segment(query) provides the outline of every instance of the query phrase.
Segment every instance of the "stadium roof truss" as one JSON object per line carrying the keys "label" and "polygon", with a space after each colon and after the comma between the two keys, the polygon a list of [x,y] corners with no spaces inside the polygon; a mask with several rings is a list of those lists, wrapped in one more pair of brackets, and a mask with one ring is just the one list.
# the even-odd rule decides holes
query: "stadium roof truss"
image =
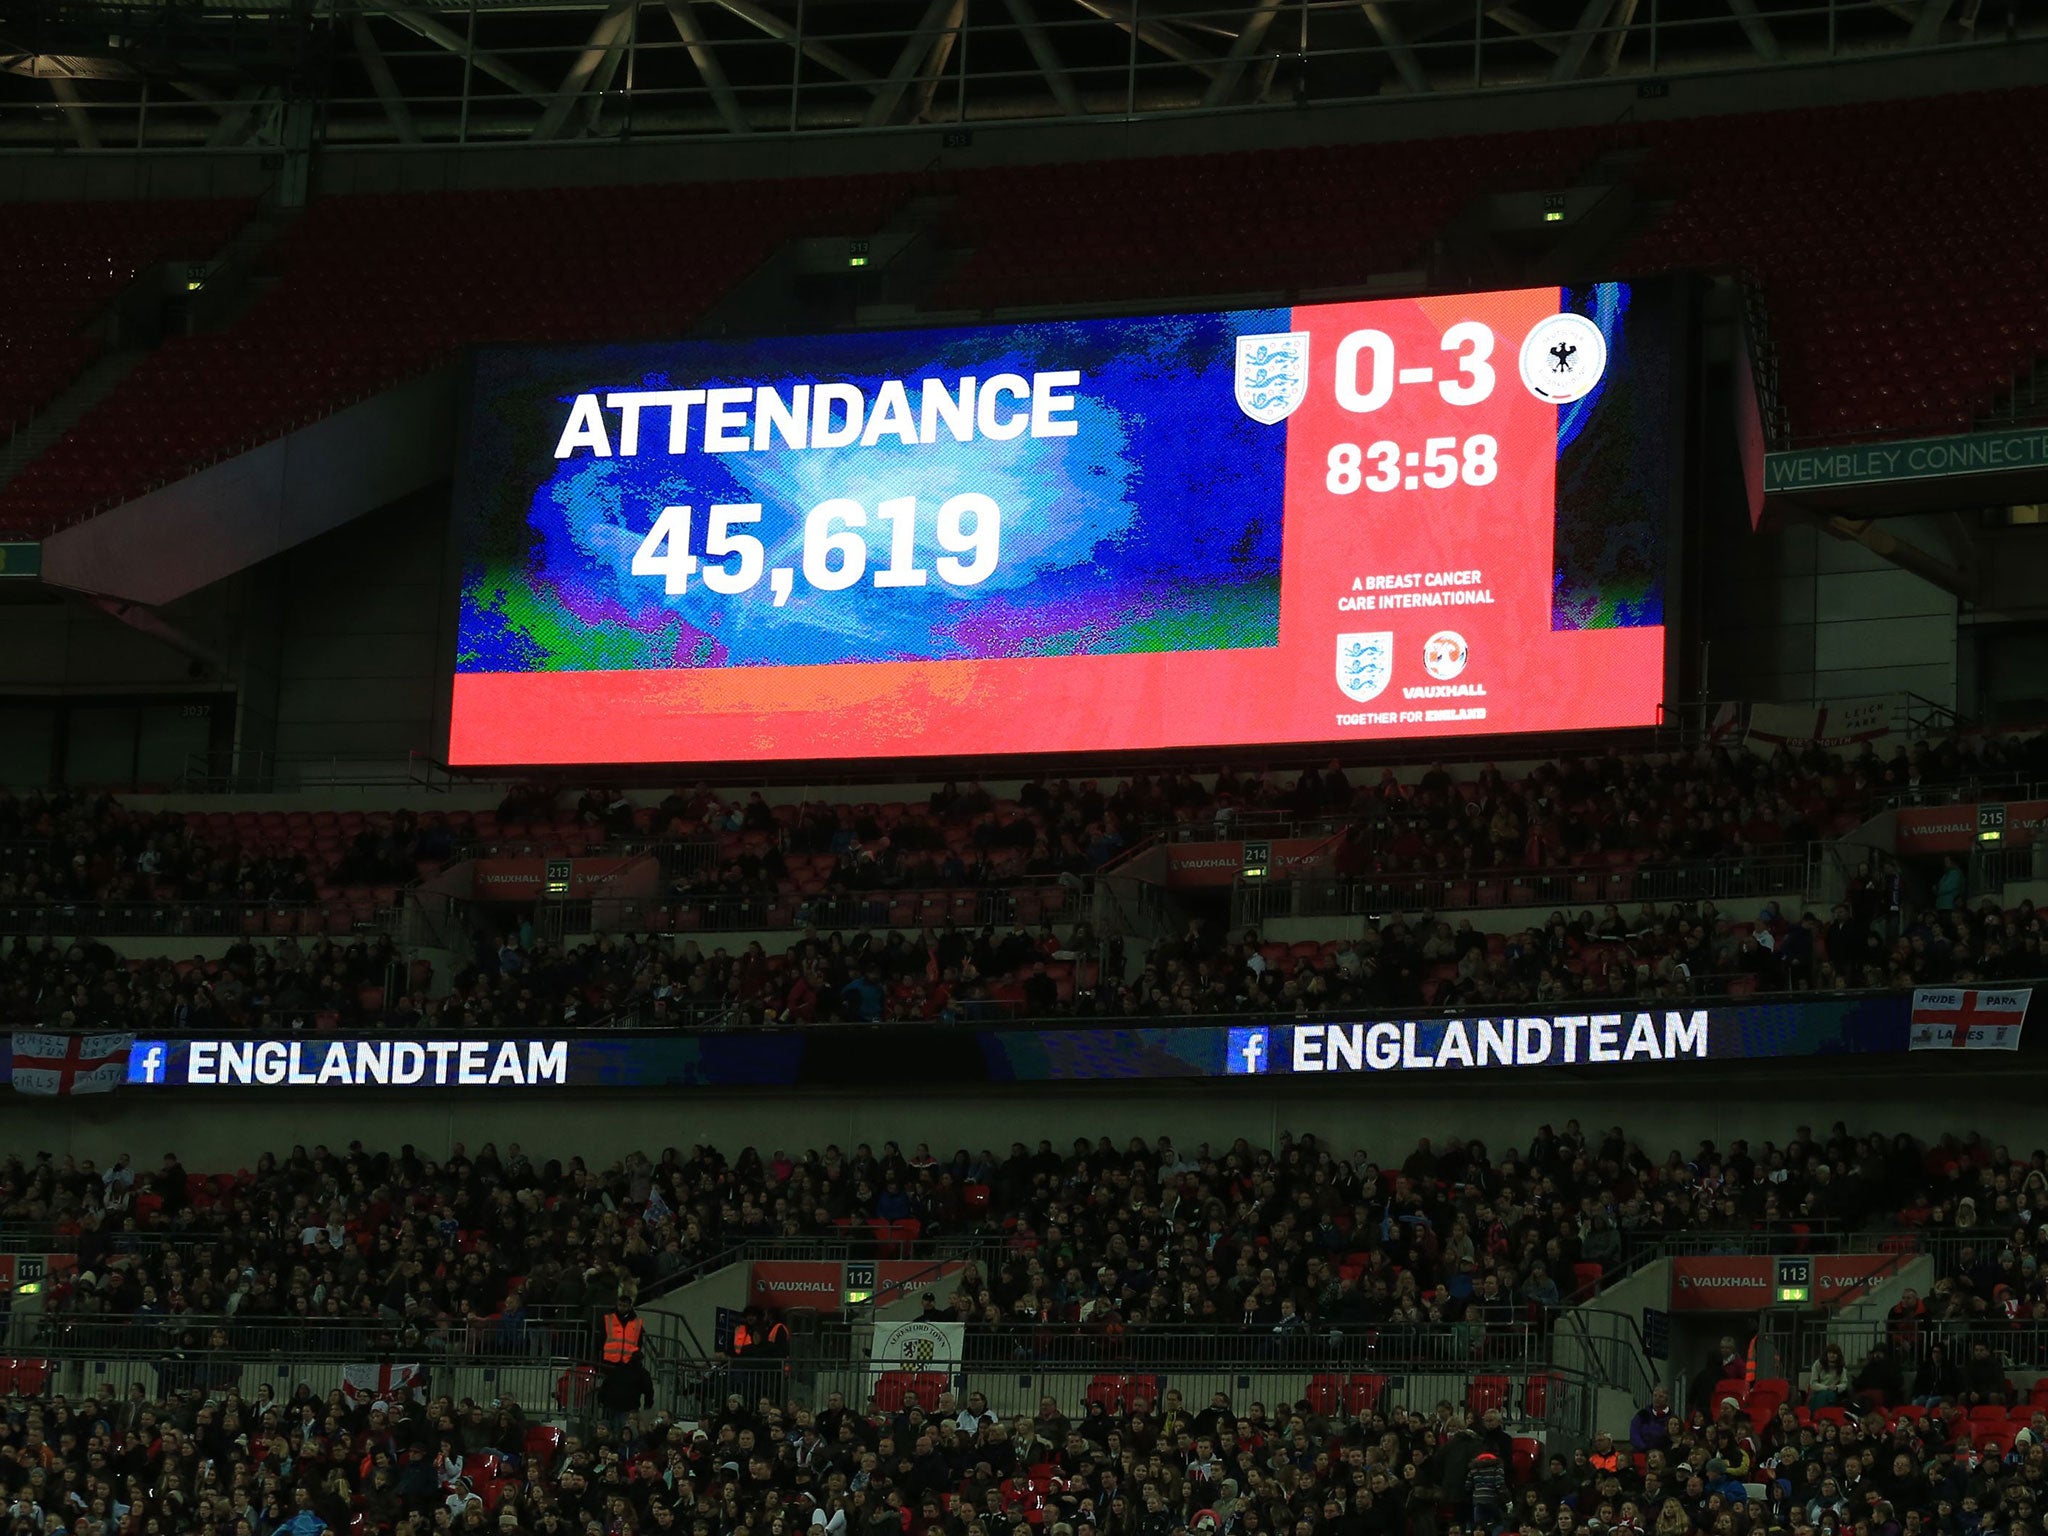
{"label": "stadium roof truss", "polygon": [[0,145],[60,148],[270,148],[315,142],[374,145],[642,140],[1097,119],[1550,87],[1601,78],[1668,76],[1998,44],[2043,31],[2022,0],[358,0],[297,0],[268,6],[170,0],[151,5],[49,4],[0,13]]}

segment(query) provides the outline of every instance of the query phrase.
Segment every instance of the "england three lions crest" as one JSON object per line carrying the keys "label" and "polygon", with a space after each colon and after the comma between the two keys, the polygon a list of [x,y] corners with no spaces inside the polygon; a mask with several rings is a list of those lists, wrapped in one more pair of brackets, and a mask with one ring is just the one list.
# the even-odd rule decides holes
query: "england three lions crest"
{"label": "england three lions crest", "polygon": [[1362,703],[1373,699],[1385,689],[1391,677],[1393,648],[1391,632],[1339,634],[1336,638],[1336,677],[1339,688],[1352,702]]}
{"label": "england three lions crest", "polygon": [[1305,398],[1308,381],[1309,332],[1238,336],[1236,353],[1235,398],[1243,413],[1264,425],[1276,424],[1287,418]]}

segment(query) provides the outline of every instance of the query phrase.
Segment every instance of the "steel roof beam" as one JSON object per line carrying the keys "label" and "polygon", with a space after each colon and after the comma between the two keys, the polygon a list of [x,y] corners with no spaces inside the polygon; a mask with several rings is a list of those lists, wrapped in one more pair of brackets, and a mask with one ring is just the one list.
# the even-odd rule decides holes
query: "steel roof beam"
{"label": "steel roof beam", "polygon": [[1204,94],[1203,105],[1211,108],[1223,105],[1233,97],[1249,61],[1262,48],[1266,35],[1279,11],[1282,0],[1259,0],[1256,8],[1250,13],[1234,38],[1219,69]]}
{"label": "steel roof beam", "polygon": [[372,86],[400,142],[414,146],[421,142],[409,109],[397,87],[388,62],[376,42],[366,17],[359,14],[353,20],[351,27],[354,46]]}
{"label": "steel roof beam", "polygon": [[1010,15],[1019,30],[1036,66],[1044,77],[1056,103],[1063,115],[1071,117],[1084,116],[1086,110],[1049,37],[1028,0],[1004,0]]}
{"label": "steel roof beam", "polygon": [[1566,81],[1578,78],[1615,0],[1586,0],[1577,25],[1553,68],[1551,77],[1553,81]]}
{"label": "steel roof beam", "polygon": [[1761,59],[1774,64],[1780,61],[1782,52],[1767,20],[1760,14],[1753,0],[1728,0],[1729,5],[1751,46]]}
{"label": "steel roof beam", "polygon": [[864,113],[863,126],[877,128],[893,121],[906,93],[917,78],[922,65],[937,54],[940,42],[958,25],[963,0],[930,0],[923,16],[915,30],[906,38],[888,75]]}
{"label": "steel roof beam", "polygon": [[1504,4],[1488,8],[1485,14],[1511,32],[1554,56],[1562,54],[1564,46],[1556,35],[1526,16],[1512,5]]}
{"label": "steel roof beam", "polygon": [[1219,71],[1219,60],[1187,42],[1178,32],[1160,23],[1141,20],[1114,0],[1077,0],[1083,9],[1109,21],[1174,62],[1186,65],[1212,77]]}
{"label": "steel roof beam", "polygon": [[621,0],[606,9],[592,29],[584,46],[565,72],[532,136],[535,140],[544,141],[557,137],[582,99],[593,78],[608,61],[615,65],[631,27],[634,7],[632,0]]}
{"label": "steel roof beam", "polygon": [[908,119],[912,123],[926,121],[954,49],[960,44],[968,0],[951,0],[947,19],[932,46],[925,69],[914,83]]}
{"label": "steel roof beam", "polygon": [[1417,55],[1403,35],[1387,6],[1377,0],[1366,0],[1363,9],[1383,47],[1387,49],[1397,72],[1410,91],[1419,94],[1429,93],[1431,87]]}
{"label": "steel roof beam", "polygon": [[803,55],[846,80],[873,90],[880,88],[881,82],[870,72],[827,44],[803,37],[794,26],[752,0],[715,0],[725,9],[772,37],[798,48]]}
{"label": "steel roof beam", "polygon": [[551,93],[537,81],[514,66],[486,51],[472,49],[470,42],[441,23],[406,6],[384,0],[375,10],[451,53],[466,59],[475,69],[544,107],[551,104]]}
{"label": "steel roof beam", "polygon": [[1914,22],[1906,46],[1917,48],[1931,46],[1939,41],[1942,26],[1951,8],[1952,0],[1923,0]]}
{"label": "steel roof beam", "polygon": [[691,0],[665,0],[665,9],[703,81],[721,121],[728,132],[737,134],[749,131],[749,124],[714,49],[699,24]]}
{"label": "steel roof beam", "polygon": [[82,102],[71,78],[61,75],[47,77],[51,90],[69,124],[78,147],[83,150],[99,149],[99,139],[90,113]]}
{"label": "steel roof beam", "polygon": [[1606,73],[1612,74],[1617,68],[1626,45],[1639,0],[1617,0],[1619,12],[1606,39],[1603,54]]}

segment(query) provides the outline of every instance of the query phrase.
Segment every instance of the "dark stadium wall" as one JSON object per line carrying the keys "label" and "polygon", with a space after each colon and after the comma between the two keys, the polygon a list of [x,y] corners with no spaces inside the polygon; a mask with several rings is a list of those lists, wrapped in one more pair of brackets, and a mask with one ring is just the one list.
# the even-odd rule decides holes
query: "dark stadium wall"
{"label": "dark stadium wall", "polygon": [[[237,754],[246,773],[271,754],[391,767],[411,753],[432,753],[444,735],[448,664],[443,635],[453,616],[445,489],[387,508],[177,601],[140,626],[122,607],[83,597],[0,604],[0,783],[23,788],[52,782],[53,762],[64,782],[171,786],[196,753]],[[180,710],[153,710],[135,726],[139,745],[124,759],[107,744],[107,711],[155,698],[178,703]]]}
{"label": "dark stadium wall", "polygon": [[440,649],[455,606],[447,551],[445,491],[387,509],[291,552],[264,574],[286,598],[278,632],[275,750],[282,756],[329,756],[389,764],[412,752],[433,752],[437,738],[436,721],[445,709],[447,666]]}
{"label": "dark stadium wall", "polygon": [[[1712,288],[1700,327],[1702,408],[1696,457],[1698,481],[1684,535],[1690,625],[1677,644],[1685,648],[1684,689],[1696,698],[1819,704],[1905,691],[1946,707],[1969,707],[1959,696],[1958,598],[1855,542],[1826,533],[1817,520],[1785,519],[1759,533],[1752,527],[1732,419],[1735,403],[1731,348],[1739,343],[1729,321],[1730,286]],[[1969,565],[1971,533],[1947,513],[1886,518],[1886,530],[1960,569]]]}
{"label": "dark stadium wall", "polygon": [[2042,1139],[2037,1083],[1978,1079],[1970,1088],[1931,1097],[1894,1078],[1863,1085],[1823,1081],[1795,1067],[1769,1088],[1714,1078],[1700,1086],[1600,1087],[1552,1078],[1549,1087],[1375,1085],[1375,1091],[1157,1087],[1139,1091],[918,1091],[915,1061],[904,1063],[906,1086],[900,1093],[644,1094],[597,1096],[382,1095],[213,1096],[144,1102],[131,1092],[100,1102],[10,1104],[0,1152],[108,1156],[126,1150],[149,1165],[170,1149],[191,1169],[231,1170],[296,1144],[413,1146],[437,1155],[454,1143],[519,1142],[532,1157],[604,1159],[698,1142],[794,1151],[896,1140],[908,1151],[921,1140],[943,1158],[957,1147],[1006,1151],[1010,1141],[1049,1139],[1064,1152],[1076,1137],[1171,1136],[1178,1145],[1225,1145],[1239,1137],[1269,1147],[1281,1132],[1315,1132],[1341,1154],[1400,1159],[1422,1138],[1478,1138],[1491,1147],[1526,1144],[1539,1125],[1577,1119],[1589,1132],[1619,1124],[1658,1159],[1675,1149],[1690,1156],[1703,1138],[1784,1141],[1802,1124],[1824,1134],[1838,1120],[1855,1131],[1904,1131],[1926,1137],[1971,1130],[2012,1144],[2020,1156]]}
{"label": "dark stadium wall", "polygon": [[245,584],[238,580],[147,618],[79,598],[0,602],[0,784],[21,788],[58,781],[167,783],[177,778],[191,755],[230,746],[236,713],[237,670],[231,659],[250,604]]}
{"label": "dark stadium wall", "polygon": [[444,368],[410,378],[138,496],[125,504],[56,531],[42,541],[43,583],[159,608],[330,533],[375,510],[411,498],[449,481],[455,447],[456,370]]}
{"label": "dark stadium wall", "polygon": [[[1738,509],[1723,501],[1710,514],[1721,526],[1695,545],[1705,560],[1700,663],[1707,697],[1794,703],[1838,701],[1904,691],[1948,707],[1957,706],[1958,598],[1862,548],[1803,525],[1760,536],[1729,525]],[[1897,519],[1886,526],[1929,549],[1946,550],[1948,533],[1935,517]]]}

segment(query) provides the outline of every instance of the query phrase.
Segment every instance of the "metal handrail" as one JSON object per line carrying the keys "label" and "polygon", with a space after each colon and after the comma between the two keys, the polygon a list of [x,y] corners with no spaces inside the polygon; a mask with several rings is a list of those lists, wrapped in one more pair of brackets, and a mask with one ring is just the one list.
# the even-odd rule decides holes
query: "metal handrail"
{"label": "metal handrail", "polygon": [[586,1309],[565,1312],[465,1320],[389,1318],[251,1318],[170,1313],[100,1314],[45,1313],[35,1318],[25,1347],[31,1352],[52,1357],[155,1358],[186,1353],[355,1360],[411,1354],[478,1361],[560,1356],[589,1357],[594,1337],[593,1319]]}
{"label": "metal handrail", "polygon": [[[1215,1028],[1251,1019],[1282,1024],[1394,1020],[1424,1023],[1440,1019],[1467,1018],[1501,1008],[1527,1009],[1524,1003],[1472,1005],[1367,1006],[1286,1012],[1246,1010],[1203,1014],[1068,1015],[992,1018],[979,1022],[982,1027],[1057,1032],[1066,1030]],[[749,1033],[770,1034],[828,1030],[841,1037],[851,1031],[866,1030],[881,1034],[908,1027],[931,1028],[931,1020],[901,1020],[870,1023],[788,1024],[767,1021],[747,1026]],[[1793,988],[1774,993],[1761,990],[1740,995],[1743,1002],[1772,997],[1795,997],[1807,1002],[1903,996],[1897,987],[1820,989]],[[637,1034],[666,1039],[693,1028],[686,1019],[669,1029],[603,1025],[558,1028],[545,1032],[550,1039],[610,1039]],[[154,1032],[153,1039],[224,1038],[249,1032],[225,1028],[183,1030],[167,1025]],[[2048,986],[2048,977],[2001,978],[2000,986]],[[730,1021],[739,1013],[739,1005],[722,1005],[709,1011],[711,1016]],[[1580,1007],[1599,1001],[1626,1008],[1636,999],[1619,997],[1608,999],[1580,999]],[[1661,999],[1644,999],[1645,1007],[1676,1006]],[[94,1023],[89,1029],[100,1032],[116,1026]]]}
{"label": "metal handrail", "polygon": [[1003,1249],[994,1234],[976,1233],[884,1237],[870,1229],[855,1227],[833,1236],[753,1238],[727,1244],[673,1273],[642,1285],[636,1295],[643,1304],[734,1264],[788,1261],[841,1262],[883,1257],[926,1264],[929,1272],[948,1262],[982,1261],[993,1269]]}
{"label": "metal handrail", "polygon": [[[748,932],[787,929],[851,930],[897,927],[927,927],[950,919],[964,928],[1055,920],[1046,914],[1029,915],[1033,892],[1066,891],[1059,877],[1020,877],[986,885],[794,894],[769,891],[753,895],[721,893],[650,897],[599,897],[591,899],[593,931],[649,922],[658,911],[680,933]],[[933,895],[949,897],[946,911],[931,916],[912,911],[906,923],[895,922],[899,905]],[[1056,915],[1058,921],[1069,922],[1087,916],[1085,902],[1078,897]]]}
{"label": "metal handrail", "polygon": [[1943,1345],[1951,1361],[1961,1366],[1975,1343],[1986,1343],[2003,1366],[2040,1370],[2048,1367],[2048,1320],[1927,1317],[1897,1322],[1885,1317],[1847,1318],[1836,1315],[1808,1317],[1795,1315],[1787,1318],[1790,1345],[1781,1345],[1781,1364],[1789,1374],[1807,1370],[1827,1343],[1841,1345],[1846,1365],[1854,1366],[1864,1361],[1872,1347],[1881,1343],[1908,1368],[1923,1363],[1932,1345]]}
{"label": "metal handrail", "polygon": [[1743,899],[1806,891],[1811,860],[1811,852],[1664,864],[1590,865],[1548,869],[1494,869],[1444,874],[1364,874],[1236,883],[1233,926],[1281,916],[1373,916],[1407,911],[1440,912],[1462,908],[1519,907],[1567,908],[1592,904]]}
{"label": "metal handrail", "polygon": [[[1551,1319],[1525,1320],[1526,1304],[1515,1302],[1518,1320],[1407,1324],[1337,1325],[1300,1318],[1298,1326],[1220,1326],[1204,1323],[965,1323],[959,1362],[966,1371],[1113,1372],[1259,1371],[1291,1368],[1369,1371],[1383,1369],[1522,1370],[1551,1368]],[[825,1318],[798,1339],[797,1363],[811,1371],[855,1368],[871,1362],[871,1319],[839,1316]]]}
{"label": "metal handrail", "polygon": [[1560,1332],[1575,1341],[1593,1368],[1591,1373],[1600,1386],[1626,1391],[1633,1401],[1645,1401],[1657,1380],[1638,1319],[1627,1314],[1593,1306],[1565,1304],[1548,1311],[1554,1339]]}
{"label": "metal handrail", "polygon": [[[325,933],[331,916],[353,912],[355,904],[346,900],[308,901],[236,900],[180,901],[0,901],[0,935],[75,937],[316,937]],[[353,923],[348,931],[384,931],[385,909],[359,930]]]}

